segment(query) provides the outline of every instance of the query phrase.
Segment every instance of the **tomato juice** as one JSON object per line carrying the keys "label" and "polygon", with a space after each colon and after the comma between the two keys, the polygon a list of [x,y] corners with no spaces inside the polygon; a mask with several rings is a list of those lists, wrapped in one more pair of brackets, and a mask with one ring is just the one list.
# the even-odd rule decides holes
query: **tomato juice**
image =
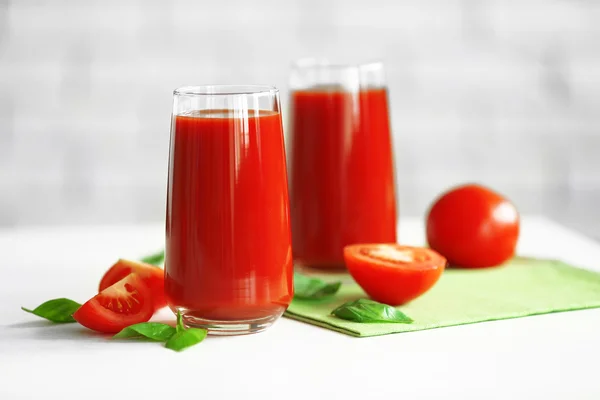
{"label": "tomato juice", "polygon": [[291,95],[292,130],[291,199],[292,231],[294,258],[304,265],[329,268],[344,267],[343,246],[358,243],[396,243],[396,206],[387,94],[386,88],[363,89],[353,92],[329,87],[317,88],[294,90]]}
{"label": "tomato juice", "polygon": [[273,111],[231,110],[220,109],[187,112],[173,117],[167,204],[165,277],[165,288],[170,308],[180,310],[185,317],[206,321],[231,321],[254,320],[282,314],[293,297],[293,273],[286,166],[280,113]]}

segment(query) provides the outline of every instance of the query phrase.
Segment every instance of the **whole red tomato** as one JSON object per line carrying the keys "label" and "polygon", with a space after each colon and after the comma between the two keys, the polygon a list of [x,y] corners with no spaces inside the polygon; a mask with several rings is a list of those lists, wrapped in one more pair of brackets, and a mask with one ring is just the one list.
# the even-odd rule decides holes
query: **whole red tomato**
{"label": "whole red tomato", "polygon": [[519,233],[519,215],[514,205],[502,196],[485,187],[474,184],[457,187],[443,194],[432,206],[427,217],[427,239],[430,247],[446,257],[450,265],[471,268],[479,268],[499,265],[514,256]]}

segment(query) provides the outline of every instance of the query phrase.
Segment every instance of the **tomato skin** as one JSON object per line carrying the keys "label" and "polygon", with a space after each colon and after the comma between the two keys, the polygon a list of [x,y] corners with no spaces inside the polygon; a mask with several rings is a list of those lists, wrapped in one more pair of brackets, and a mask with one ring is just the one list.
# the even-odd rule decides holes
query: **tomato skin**
{"label": "tomato skin", "polygon": [[[446,266],[446,259],[432,250],[423,248],[404,246],[396,244],[359,244],[346,246],[343,251],[347,269],[354,279],[373,300],[394,306],[404,304],[420,296],[430,289],[439,279]],[[374,248],[380,248],[384,246],[424,256],[425,260],[404,263],[400,262],[388,261],[365,255],[364,252]]]}
{"label": "tomato skin", "polygon": [[144,282],[151,292],[151,297],[155,310],[157,310],[166,306],[166,300],[164,288],[164,273],[163,269],[153,265],[131,260],[120,259],[104,274],[99,286],[99,292],[119,281],[131,273],[135,273],[144,280]]}
{"label": "tomato skin", "polygon": [[429,246],[446,257],[452,266],[471,268],[480,268],[500,265],[514,256],[519,235],[520,223],[519,215],[514,205],[499,194],[485,187],[474,184],[467,184],[450,190],[437,199],[429,211],[427,219],[427,239]]}
{"label": "tomato skin", "polygon": [[73,314],[73,318],[83,326],[96,331],[106,333],[116,333],[130,325],[148,321],[154,313],[150,290],[145,284],[142,278],[133,273],[111,286],[102,291],[84,304]]}

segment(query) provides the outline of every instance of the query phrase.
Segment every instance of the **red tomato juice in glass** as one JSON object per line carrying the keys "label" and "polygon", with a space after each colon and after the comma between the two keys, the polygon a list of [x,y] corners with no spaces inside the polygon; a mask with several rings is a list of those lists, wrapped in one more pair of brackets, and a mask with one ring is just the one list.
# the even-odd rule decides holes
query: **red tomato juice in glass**
{"label": "red tomato juice in glass", "polygon": [[328,88],[294,90],[291,95],[292,123],[291,216],[294,258],[306,266],[329,268],[344,267],[343,247],[350,244],[363,243],[396,243],[396,210],[393,165],[386,88],[362,89],[354,92]]}
{"label": "red tomato juice in glass", "polygon": [[254,320],[283,313],[293,297],[293,273],[287,190],[287,181],[281,120],[279,112],[246,110],[245,116],[230,110],[202,110],[174,116],[167,207],[165,278],[165,290],[171,309],[180,310],[185,317],[219,321],[235,321]]}

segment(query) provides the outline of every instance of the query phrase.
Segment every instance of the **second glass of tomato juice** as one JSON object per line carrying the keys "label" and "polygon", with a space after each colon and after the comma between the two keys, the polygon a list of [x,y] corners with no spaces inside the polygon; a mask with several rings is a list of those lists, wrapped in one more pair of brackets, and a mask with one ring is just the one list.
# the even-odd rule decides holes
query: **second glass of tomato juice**
{"label": "second glass of tomato juice", "polygon": [[261,332],[281,316],[290,303],[293,295],[293,272],[286,164],[278,90],[268,86],[216,86],[185,87],[175,90],[172,117],[167,198],[166,231],[165,290],[171,310],[180,312],[186,325],[209,329],[209,334],[228,335]]}
{"label": "second glass of tomato juice", "polygon": [[388,96],[382,63],[378,62],[359,65],[342,65],[313,60],[299,60],[292,69],[290,103],[291,117],[291,210],[294,257],[302,266],[330,269],[344,268],[343,248],[347,245],[362,243],[395,243],[397,219],[392,146],[388,110]]}

